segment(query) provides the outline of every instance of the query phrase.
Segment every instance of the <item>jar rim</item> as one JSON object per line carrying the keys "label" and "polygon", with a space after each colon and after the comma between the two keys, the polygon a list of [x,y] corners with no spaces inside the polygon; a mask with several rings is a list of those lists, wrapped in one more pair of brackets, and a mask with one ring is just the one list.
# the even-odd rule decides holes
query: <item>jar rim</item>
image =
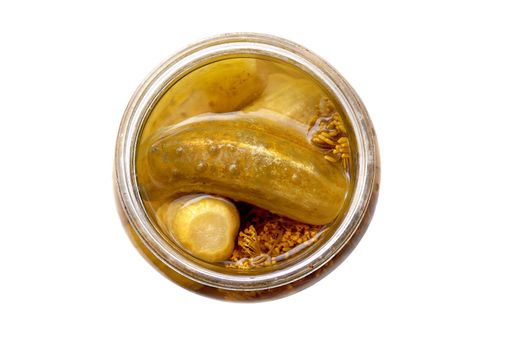
{"label": "jar rim", "polygon": [[[378,183],[378,148],[375,134],[371,121],[363,104],[353,89],[339,73],[324,60],[307,49],[291,41],[270,35],[251,33],[230,33],[213,37],[196,43],[173,55],[151,72],[134,93],[124,113],[118,134],[115,155],[115,173],[117,196],[130,224],[148,249],[168,266],[185,277],[208,286],[231,290],[251,291],[279,287],[296,281],[312,273],[326,264],[349,242],[359,227],[369,207],[373,191]],[[349,119],[355,133],[357,152],[357,169],[353,197],[339,225],[327,240],[310,254],[288,266],[264,273],[251,275],[237,274],[228,274],[209,269],[182,256],[161,237],[144,209],[136,181],[135,170],[135,152],[142,127],[147,119],[151,107],[167,86],[205,62],[232,54],[236,55],[243,54],[264,56],[291,63],[312,75],[324,85],[337,100]]]}

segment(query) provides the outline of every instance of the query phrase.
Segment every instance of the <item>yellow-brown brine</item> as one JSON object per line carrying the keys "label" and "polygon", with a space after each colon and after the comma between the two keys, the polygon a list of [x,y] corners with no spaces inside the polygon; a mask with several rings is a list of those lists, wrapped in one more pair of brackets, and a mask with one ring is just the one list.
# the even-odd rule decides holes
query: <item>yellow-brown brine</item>
{"label": "yellow-brown brine", "polygon": [[246,270],[277,263],[301,252],[331,230],[331,225],[340,215],[347,196],[351,195],[355,172],[352,162],[355,158],[352,129],[332,96],[310,75],[286,63],[273,61],[263,57],[238,57],[225,59],[194,70],[173,84],[160,98],[152,108],[139,139],[136,160],[137,181],[143,202],[150,218],[172,244],[179,246],[198,259],[222,266]]}

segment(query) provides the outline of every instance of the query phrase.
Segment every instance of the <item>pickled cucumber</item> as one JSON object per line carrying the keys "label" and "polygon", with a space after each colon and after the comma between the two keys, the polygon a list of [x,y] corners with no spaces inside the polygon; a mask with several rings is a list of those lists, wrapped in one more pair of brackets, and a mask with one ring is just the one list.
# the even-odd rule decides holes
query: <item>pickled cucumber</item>
{"label": "pickled cucumber", "polygon": [[327,98],[327,96],[320,86],[311,80],[295,78],[285,74],[279,73],[269,75],[266,88],[262,95],[244,109],[244,111],[260,111],[265,109],[280,113],[296,120],[300,122],[308,124],[317,112],[320,102]]}
{"label": "pickled cucumber", "polygon": [[153,200],[186,193],[201,192],[219,195],[239,201],[243,201],[304,223],[315,224],[327,224],[335,219],[344,201],[347,185],[347,178],[342,168],[327,161],[319,150],[308,141],[304,132],[304,125],[280,114],[237,113],[207,114],[191,118],[178,124],[163,129],[151,136],[137,165],[139,183],[143,184],[142,191],[146,199]]}
{"label": "pickled cucumber", "polygon": [[174,124],[189,117],[208,112],[232,112],[243,108],[257,98],[264,90],[266,83],[264,64],[260,60],[247,58],[238,58],[215,62],[194,71],[181,79],[164,94],[151,111],[148,121],[143,132],[144,136],[147,137],[156,130],[161,127]]}
{"label": "pickled cucumber", "polygon": [[189,252],[196,257],[209,262],[215,262],[227,259],[232,253],[240,223],[239,214],[234,204],[223,198],[202,194],[185,196],[169,201],[158,209],[157,214],[158,223],[171,237],[175,241],[179,243]]}

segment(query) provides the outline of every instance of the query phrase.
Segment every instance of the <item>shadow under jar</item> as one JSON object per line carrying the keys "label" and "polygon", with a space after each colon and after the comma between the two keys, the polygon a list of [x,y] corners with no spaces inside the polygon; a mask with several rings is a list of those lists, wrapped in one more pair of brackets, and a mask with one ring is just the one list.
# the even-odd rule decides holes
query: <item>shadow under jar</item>
{"label": "shadow under jar", "polygon": [[319,57],[301,46],[280,38],[259,34],[240,33],[222,35],[195,44],[169,58],[146,79],[134,94],[124,114],[117,139],[114,182],[119,212],[131,239],[142,255],[169,279],[194,292],[226,300],[247,301],[282,297],[311,285],[337,266],[354,248],[364,233],[371,219],[377,199],[379,184],[379,154],[374,130],[365,108],[355,92],[339,73]]}

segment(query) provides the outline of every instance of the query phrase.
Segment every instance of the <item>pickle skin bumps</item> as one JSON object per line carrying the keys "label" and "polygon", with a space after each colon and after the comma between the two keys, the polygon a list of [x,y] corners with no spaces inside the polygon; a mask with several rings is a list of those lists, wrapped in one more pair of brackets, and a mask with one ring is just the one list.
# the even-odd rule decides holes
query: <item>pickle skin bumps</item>
{"label": "pickle skin bumps", "polygon": [[198,192],[219,195],[238,201],[243,201],[304,223],[321,225],[330,223],[336,218],[344,201],[348,180],[342,167],[327,161],[319,150],[309,142],[300,123],[279,115],[265,116],[254,113],[240,113],[210,114],[194,117],[178,124],[161,130],[149,139],[144,170],[139,169],[138,174],[151,200],[160,200],[166,197]]}

